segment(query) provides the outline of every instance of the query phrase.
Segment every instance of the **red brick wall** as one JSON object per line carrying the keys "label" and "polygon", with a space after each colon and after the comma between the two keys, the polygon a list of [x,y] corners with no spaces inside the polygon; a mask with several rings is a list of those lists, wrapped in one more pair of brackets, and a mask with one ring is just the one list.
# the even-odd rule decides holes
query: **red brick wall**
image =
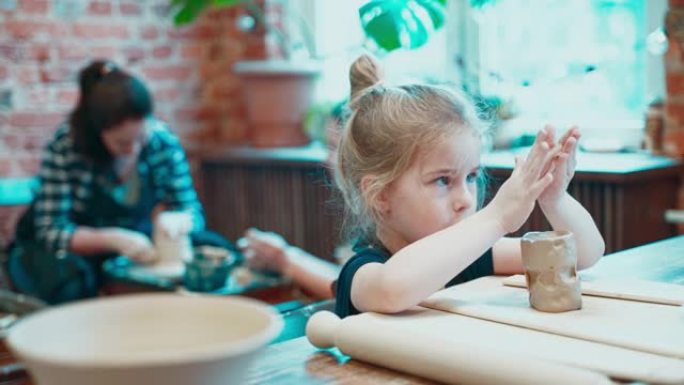
{"label": "red brick wall", "polygon": [[[675,157],[684,158],[684,0],[670,0],[666,25],[669,41],[669,48],[665,58],[667,91],[665,120],[664,149],[667,154]],[[684,185],[680,190],[679,209],[684,209]],[[684,234],[684,223],[679,226],[679,233]]]}
{"label": "red brick wall", "polygon": [[[155,95],[157,115],[169,122],[187,146],[205,142],[239,143],[244,137],[244,108],[237,79],[231,72],[231,65],[239,59],[265,57],[263,33],[244,33],[236,29],[235,19],[243,10],[236,7],[205,12],[191,27],[173,28],[168,8],[169,0],[118,0],[106,1],[84,0],[0,0],[0,177],[33,175],[38,170],[42,146],[51,136],[56,126],[72,108],[78,96],[76,78],[78,70],[94,58],[109,58],[144,79]],[[16,209],[0,208],[0,237],[10,232],[17,215]]]}
{"label": "red brick wall", "polygon": [[667,25],[669,40],[669,48],[665,58],[667,92],[666,107],[666,119],[664,139],[664,150],[669,156],[684,157],[684,1],[678,0],[670,0],[667,21]]}

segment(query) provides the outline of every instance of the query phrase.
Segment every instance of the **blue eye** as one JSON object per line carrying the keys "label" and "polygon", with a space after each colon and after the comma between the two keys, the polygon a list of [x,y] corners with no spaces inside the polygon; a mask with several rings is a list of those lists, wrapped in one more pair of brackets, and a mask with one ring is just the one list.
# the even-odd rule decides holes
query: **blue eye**
{"label": "blue eye", "polygon": [[479,171],[475,171],[467,175],[466,180],[469,183],[476,183],[479,175]]}
{"label": "blue eye", "polygon": [[442,186],[448,186],[450,182],[450,178],[447,176],[443,176],[438,178],[434,181],[437,185]]}

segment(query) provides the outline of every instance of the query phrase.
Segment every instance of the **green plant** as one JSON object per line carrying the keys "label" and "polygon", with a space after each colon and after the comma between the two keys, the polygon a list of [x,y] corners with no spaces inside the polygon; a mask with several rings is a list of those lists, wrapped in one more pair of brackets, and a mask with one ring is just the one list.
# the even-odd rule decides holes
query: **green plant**
{"label": "green plant", "polygon": [[[447,0],[368,0],[358,9],[359,19],[367,40],[372,47],[368,47],[381,54],[393,51],[401,48],[408,49],[418,48],[425,44],[433,33],[444,25]],[[251,19],[253,23],[238,21],[238,25],[247,25],[246,31],[257,25],[274,33],[285,53],[292,52],[292,43],[288,35],[273,25],[268,25],[262,9],[252,0],[171,0],[174,24],[180,26],[192,23],[205,9],[235,6],[243,6],[246,14],[245,19]],[[339,119],[335,111],[340,102],[322,101],[309,106],[303,123],[306,131],[311,138],[324,142],[326,126],[333,120]],[[306,50],[315,58],[322,59],[313,55],[313,40],[302,17],[297,15],[287,14],[286,16],[297,18],[288,20],[300,28]]]}
{"label": "green plant", "polygon": [[[370,0],[359,8],[360,22],[367,37],[378,49],[388,52],[401,48],[413,49],[424,45],[428,40],[432,32],[442,27],[445,19],[446,0]],[[248,14],[253,17],[256,23],[266,26],[262,11],[253,0],[171,0],[171,7],[175,25],[179,26],[191,23],[196,19],[203,10],[212,7],[218,8],[239,5],[245,6]],[[283,44],[285,41],[283,31],[276,31]]]}
{"label": "green plant", "polygon": [[[173,14],[173,18],[175,26],[181,26],[192,23],[205,9],[212,8],[224,8],[239,5],[245,8],[245,14],[238,19],[238,27],[244,31],[249,31],[254,30],[257,26],[272,32],[283,52],[285,58],[292,58],[293,51],[301,49],[310,57],[314,56],[313,38],[307,24],[299,15],[296,21],[302,41],[294,41],[290,35],[279,27],[271,23],[267,23],[262,7],[254,0],[171,0],[171,10]],[[294,18],[295,14],[290,16]]]}
{"label": "green plant", "polygon": [[432,32],[442,27],[445,19],[446,0],[372,0],[360,7],[359,12],[361,23],[367,37],[374,42],[376,46],[388,52],[396,49],[403,48],[411,49],[420,47],[427,42]]}
{"label": "green plant", "polygon": [[322,101],[320,102],[313,102],[307,111],[303,122],[305,131],[310,138],[321,143],[326,143],[326,131],[328,124],[331,124],[332,120],[340,118],[334,115],[334,109],[344,102]]}
{"label": "green plant", "polygon": [[209,7],[225,7],[232,6],[243,3],[252,3],[251,1],[239,0],[171,0],[171,10],[173,14],[173,18],[175,26],[179,26],[192,23],[199,15],[204,10]]}

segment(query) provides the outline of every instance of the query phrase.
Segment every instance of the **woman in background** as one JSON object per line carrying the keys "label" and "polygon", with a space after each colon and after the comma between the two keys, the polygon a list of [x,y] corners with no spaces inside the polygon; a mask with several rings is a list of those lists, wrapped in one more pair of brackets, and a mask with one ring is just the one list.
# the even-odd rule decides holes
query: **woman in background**
{"label": "woman in background", "polygon": [[[205,238],[203,213],[194,188],[185,154],[178,139],[164,123],[154,117],[152,96],[142,81],[107,61],[95,61],[82,69],[79,76],[80,98],[68,120],[57,129],[53,139],[47,145],[39,173],[40,187],[33,204],[19,222],[14,246],[10,253],[8,270],[15,286],[19,291],[37,296],[51,304],[95,296],[102,284],[101,266],[104,259],[123,254],[138,263],[151,263],[157,258],[150,236],[155,216],[163,211],[183,211],[190,214],[191,222],[186,224],[194,239]],[[209,234],[220,244],[230,244],[214,234]]]}

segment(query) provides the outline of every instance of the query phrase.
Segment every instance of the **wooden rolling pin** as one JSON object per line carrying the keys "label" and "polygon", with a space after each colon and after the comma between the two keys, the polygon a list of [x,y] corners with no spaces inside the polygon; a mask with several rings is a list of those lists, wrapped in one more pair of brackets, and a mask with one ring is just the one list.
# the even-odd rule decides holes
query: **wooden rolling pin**
{"label": "wooden rolling pin", "polygon": [[520,385],[538,384],[542,385],[613,384],[611,380],[604,375],[584,369],[562,365],[516,354],[481,348],[472,344],[455,343],[453,338],[448,341],[438,338],[427,338],[421,335],[410,335],[403,329],[394,327],[386,322],[375,322],[370,314],[346,317],[343,321],[332,312],[322,311],[312,315],[306,326],[306,334],[309,341],[315,346],[322,349],[337,347],[344,354],[359,360],[444,383],[468,385],[499,384]]}

